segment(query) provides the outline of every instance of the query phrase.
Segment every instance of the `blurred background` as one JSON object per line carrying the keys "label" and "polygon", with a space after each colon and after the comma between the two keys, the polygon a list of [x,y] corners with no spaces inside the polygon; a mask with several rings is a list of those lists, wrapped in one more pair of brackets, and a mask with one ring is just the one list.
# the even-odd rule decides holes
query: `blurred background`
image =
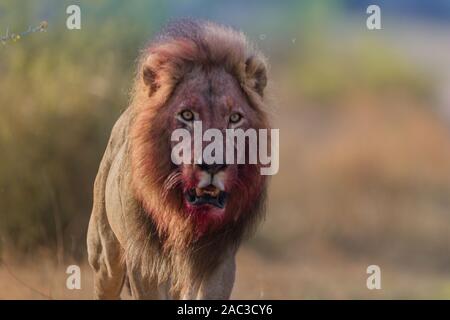
{"label": "blurred background", "polygon": [[[280,171],[272,180],[267,218],[254,237],[245,243],[239,252],[237,278],[233,298],[315,299],[450,298],[450,2],[444,0],[428,1],[313,1],[213,1],[200,0],[138,1],[100,0],[96,1],[0,0],[0,34],[22,31],[48,20],[48,32],[31,34],[0,46],[0,299],[92,298],[92,273],[86,261],[85,235],[91,209],[93,182],[113,124],[127,104],[138,52],[165,22],[178,17],[200,17],[231,25],[243,30],[270,59],[270,88],[277,105],[273,109],[274,128],[280,128]],[[65,270],[69,264],[81,265],[82,290],[67,290]],[[67,30],[66,7],[77,3],[81,8],[81,30]],[[366,8],[370,3],[381,6],[381,30],[368,30]],[[368,290],[366,268],[373,264],[380,266],[382,290]]]}

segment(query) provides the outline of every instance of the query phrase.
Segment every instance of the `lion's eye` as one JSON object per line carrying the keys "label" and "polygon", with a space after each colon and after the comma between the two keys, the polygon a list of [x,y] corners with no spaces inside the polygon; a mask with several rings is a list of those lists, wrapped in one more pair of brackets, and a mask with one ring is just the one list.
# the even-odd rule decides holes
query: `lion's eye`
{"label": "lion's eye", "polygon": [[181,118],[186,121],[193,121],[194,119],[194,115],[192,111],[188,110],[185,110],[180,113]]}
{"label": "lion's eye", "polygon": [[237,123],[242,119],[242,115],[239,113],[233,113],[232,115],[231,113],[230,119],[230,123],[236,124]]}

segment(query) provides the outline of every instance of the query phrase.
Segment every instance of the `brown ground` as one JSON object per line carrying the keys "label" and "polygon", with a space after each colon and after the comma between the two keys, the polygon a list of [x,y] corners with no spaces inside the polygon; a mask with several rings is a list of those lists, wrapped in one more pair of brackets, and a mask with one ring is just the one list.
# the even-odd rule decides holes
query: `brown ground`
{"label": "brown ground", "polygon": [[[290,299],[429,298],[450,298],[450,223],[448,195],[450,191],[450,131],[448,125],[427,106],[415,104],[403,97],[392,97],[380,100],[362,95],[333,111],[322,108],[285,109],[288,116],[277,118],[276,126],[280,128],[280,171],[273,179],[270,191],[267,219],[258,232],[239,252],[237,278],[232,298]],[[67,262],[57,266],[53,255],[33,255],[22,261],[4,255],[3,260],[10,268],[0,265],[0,299],[42,299],[48,297],[55,299],[88,299],[92,297],[92,274],[88,264],[82,263],[82,289],[70,291],[65,288]],[[371,291],[366,288],[366,267],[372,264],[380,265],[382,274],[382,289]]]}
{"label": "brown ground", "polygon": [[[425,272],[396,269],[389,265],[379,265],[382,269],[382,290],[367,290],[366,285],[366,277],[365,270],[369,262],[361,260],[350,260],[338,255],[328,257],[325,262],[321,257],[311,257],[302,261],[271,260],[258,255],[249,248],[243,248],[238,255],[238,264],[237,277],[232,299],[350,299],[409,298],[436,298],[441,299],[450,298],[450,276],[431,274]],[[48,259],[40,259],[34,263],[18,264],[12,263],[8,265],[8,271],[4,266],[0,267],[0,299],[91,299],[93,286],[91,269],[86,262],[81,265],[82,284],[81,290],[68,290],[65,285],[67,277],[65,270],[66,266],[57,266]],[[125,299],[131,298],[125,289],[121,296]]]}

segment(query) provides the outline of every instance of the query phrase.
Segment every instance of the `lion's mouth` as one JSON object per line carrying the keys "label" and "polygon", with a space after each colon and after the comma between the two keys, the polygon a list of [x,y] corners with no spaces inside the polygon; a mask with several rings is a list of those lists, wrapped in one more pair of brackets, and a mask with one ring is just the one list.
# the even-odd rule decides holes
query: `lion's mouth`
{"label": "lion's mouth", "polygon": [[216,207],[222,209],[225,207],[228,195],[226,192],[222,191],[213,185],[210,185],[204,188],[193,188],[187,191],[185,195],[187,202],[192,205],[197,206],[206,205],[208,204]]}

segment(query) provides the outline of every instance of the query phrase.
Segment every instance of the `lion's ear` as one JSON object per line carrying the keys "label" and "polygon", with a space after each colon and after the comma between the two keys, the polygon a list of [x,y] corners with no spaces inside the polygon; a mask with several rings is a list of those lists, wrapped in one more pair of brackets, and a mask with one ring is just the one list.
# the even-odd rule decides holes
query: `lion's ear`
{"label": "lion's ear", "polygon": [[181,79],[185,69],[185,65],[182,58],[178,58],[176,50],[179,50],[178,45],[172,44],[170,45],[160,46],[159,49],[152,52],[145,58],[142,69],[142,80],[149,90],[149,96],[151,96],[164,87],[166,89],[170,90]]}
{"label": "lion's ear", "polygon": [[143,69],[142,76],[143,80],[145,84],[149,89],[149,96],[153,94],[159,87],[159,85],[157,81],[157,74],[156,72],[151,66],[145,65]]}
{"label": "lion's ear", "polygon": [[253,56],[248,58],[246,62],[246,76],[248,80],[251,87],[262,97],[264,94],[264,90],[267,84],[267,68],[265,63],[264,58],[257,56]]}

